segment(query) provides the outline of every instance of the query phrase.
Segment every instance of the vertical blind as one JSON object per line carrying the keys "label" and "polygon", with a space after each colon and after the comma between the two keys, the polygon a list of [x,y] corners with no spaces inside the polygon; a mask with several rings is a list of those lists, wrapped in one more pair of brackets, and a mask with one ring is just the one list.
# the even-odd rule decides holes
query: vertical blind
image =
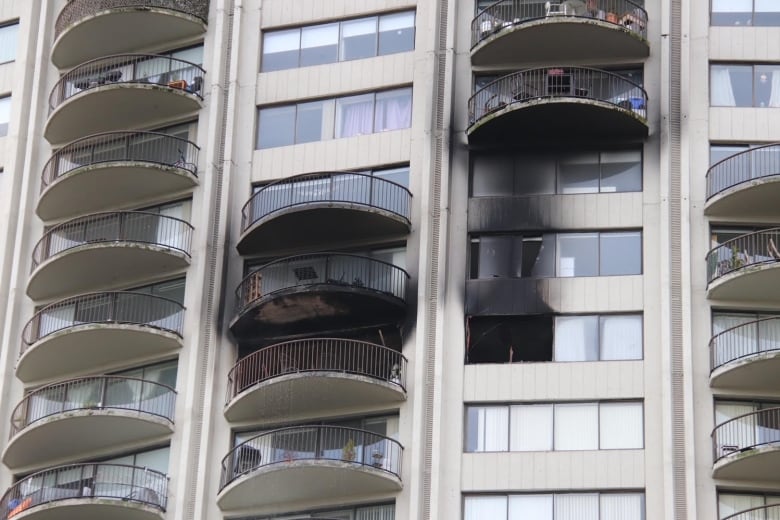
{"label": "vertical blind", "polygon": [[606,493],[592,492],[588,493],[540,494],[498,496],[466,496],[464,502],[464,520],[644,520],[644,494],[635,492],[631,493]]}

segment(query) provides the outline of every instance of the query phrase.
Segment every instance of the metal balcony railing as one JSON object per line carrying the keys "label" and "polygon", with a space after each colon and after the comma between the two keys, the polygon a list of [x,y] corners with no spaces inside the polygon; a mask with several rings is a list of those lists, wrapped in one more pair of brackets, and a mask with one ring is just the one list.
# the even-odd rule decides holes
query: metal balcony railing
{"label": "metal balcony railing", "polygon": [[165,474],[147,468],[116,464],[96,463],[86,463],[61,466],[34,473],[19,480],[7,490],[0,501],[0,520],[7,520],[29,509],[46,504],[73,499],[115,499],[119,502],[135,502],[165,511],[167,504],[167,492],[168,478]]}
{"label": "metal balcony railing", "polygon": [[724,517],[720,520],[780,520],[780,504],[772,504],[752,508]]}
{"label": "metal balcony railing", "polygon": [[295,176],[268,184],[259,189],[242,208],[242,233],[256,222],[265,217],[286,208],[320,202],[336,202],[356,204],[371,208],[376,208],[392,212],[409,222],[411,194],[407,188],[394,182],[378,177],[361,173],[343,172],[325,172]]}
{"label": "metal balcony railing", "polygon": [[398,385],[401,389],[405,389],[406,371],[407,360],[401,353],[386,347],[363,341],[335,338],[318,338],[289,341],[266,347],[239,360],[229,373],[227,403],[245,390],[259,383],[291,373],[310,372],[336,372],[359,375]]}
{"label": "metal balcony railing", "polygon": [[175,405],[176,391],[169,386],[159,383],[135,378],[114,376],[96,376],[74,379],[45,386],[30,392],[14,409],[11,420],[11,437],[38,421],[74,410],[104,410],[108,409],[132,411],[164,418],[173,423]]}
{"label": "metal balcony railing", "polygon": [[37,312],[24,328],[22,336],[23,341],[22,354],[32,345],[44,338],[59,331],[86,324],[122,324],[139,325],[169,332],[182,336],[183,332],[184,306],[177,301],[151,294],[121,291],[85,294],[61,300],[48,305]]}
{"label": "metal balcony railing", "polygon": [[178,89],[202,98],[203,82],[206,72],[197,64],[163,55],[137,54],[121,54],[92,60],[79,65],[63,75],[52,90],[49,100],[50,113],[71,96],[96,87],[112,84],[150,84]]}
{"label": "metal balcony railing", "polygon": [[223,460],[220,490],[240,476],[265,467],[296,461],[338,461],[376,468],[400,478],[403,447],[397,440],[368,431],[345,427],[320,425],[289,427],[262,433],[234,447]]}
{"label": "metal balcony railing", "polygon": [[208,17],[209,0],[70,0],[62,9],[55,23],[55,38],[71,25],[83,19],[111,9],[123,9],[127,8],[144,9],[156,8],[178,12],[198,18],[206,24]]}
{"label": "metal balcony railing", "polygon": [[470,125],[474,125],[489,114],[506,106],[527,104],[541,99],[564,98],[576,98],[604,102],[629,111],[643,119],[647,118],[647,93],[641,86],[615,73],[591,68],[562,66],[528,69],[512,73],[497,79],[480,89],[469,99],[468,106]]}
{"label": "metal balcony railing", "polygon": [[602,21],[624,27],[632,33],[643,38],[647,37],[647,13],[644,8],[628,0],[552,0],[546,3],[535,0],[499,0],[478,13],[471,23],[472,33],[471,40],[472,48],[492,35],[506,28],[524,24],[531,21],[545,19],[552,21],[568,17]]}
{"label": "metal balcony railing", "polygon": [[240,314],[256,301],[270,296],[277,292],[296,287],[319,285],[341,286],[378,292],[404,300],[409,276],[406,271],[390,263],[368,257],[350,254],[325,252],[287,257],[265,264],[245,277],[236,289],[237,303]]}
{"label": "metal balcony railing", "polygon": [[713,458],[715,462],[734,453],[744,450],[761,446],[780,442],[780,408],[768,408],[736,417],[716,426],[712,433],[713,451]]}
{"label": "metal balcony railing", "polygon": [[706,174],[707,192],[708,199],[734,186],[753,180],[780,175],[780,142],[756,147],[737,153],[718,162],[711,166]]}
{"label": "metal balcony railing", "polygon": [[711,283],[718,278],[734,271],[757,265],[774,263],[780,260],[780,252],[777,247],[780,242],[780,228],[772,228],[743,235],[724,242],[710,250],[706,256],[707,266],[707,282]]}
{"label": "metal balcony railing", "polygon": [[33,251],[32,269],[49,259],[68,250],[89,244],[108,243],[139,243],[159,246],[182,252],[189,256],[191,237],[193,227],[184,220],[155,213],[138,211],[123,211],[99,213],[73,219],[53,227],[46,232]]}
{"label": "metal balcony railing", "polygon": [[732,361],[749,357],[760,353],[780,350],[780,317],[769,317],[738,325],[725,330],[714,336],[710,341],[710,361],[711,371]]}
{"label": "metal balcony railing", "polygon": [[181,168],[197,176],[197,168],[199,148],[196,144],[176,136],[155,132],[127,132],[121,131],[103,133],[76,140],[66,145],[55,152],[43,168],[41,187],[41,191],[66,174],[83,167],[115,162],[139,162]]}

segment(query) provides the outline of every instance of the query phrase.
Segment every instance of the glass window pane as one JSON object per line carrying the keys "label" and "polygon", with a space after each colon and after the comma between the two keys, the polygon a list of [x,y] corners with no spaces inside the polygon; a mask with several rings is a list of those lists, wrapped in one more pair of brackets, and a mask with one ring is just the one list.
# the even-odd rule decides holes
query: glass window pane
{"label": "glass window pane", "polygon": [[551,277],[555,276],[555,242],[556,238],[554,234],[545,234],[545,235],[533,237],[523,237],[522,244],[522,257],[521,276],[536,278]]}
{"label": "glass window pane", "polygon": [[510,264],[512,256],[512,237],[508,236],[484,236],[479,239],[478,278],[505,278],[510,276]]}
{"label": "glass window pane", "polygon": [[343,22],[341,25],[342,34],[341,49],[341,60],[351,60],[376,56],[377,38],[377,17],[367,18]]}
{"label": "glass window pane", "polygon": [[263,149],[294,144],[295,138],[296,110],[296,106],[284,106],[280,107],[268,108],[258,110],[258,122],[257,149]]}
{"label": "glass window pane", "polygon": [[0,137],[7,135],[9,126],[10,116],[11,96],[0,98]]}
{"label": "glass window pane", "polygon": [[369,134],[373,133],[374,104],[374,94],[366,94],[362,95],[340,98],[336,100],[336,137],[338,138]]}
{"label": "glass window pane", "polygon": [[485,196],[511,196],[513,193],[513,161],[511,157],[499,155],[478,155],[474,157],[472,165],[472,196],[476,197]]}
{"label": "glass window pane", "polygon": [[13,24],[0,27],[0,63],[12,61],[16,58],[18,39],[18,30],[19,26],[18,22]]}
{"label": "glass window pane", "polygon": [[603,276],[614,275],[625,275],[642,274],[642,245],[640,232],[620,232],[618,233],[602,233],[600,239],[600,267],[599,274]]}
{"label": "glass window pane", "polygon": [[746,26],[751,25],[752,12],[752,0],[712,0],[712,6],[711,25],[717,26],[742,25]]}
{"label": "glass window pane", "polygon": [[607,152],[601,153],[601,175],[600,192],[629,192],[642,191],[642,174],[641,153],[638,149],[633,151]]}
{"label": "glass window pane", "polygon": [[601,515],[600,520],[644,520],[644,495],[640,493],[605,493],[600,495]]}
{"label": "glass window pane", "polygon": [[376,93],[376,102],[374,131],[379,132],[400,129],[409,128],[411,123],[412,93],[412,88],[402,89]]}
{"label": "glass window pane", "polygon": [[746,65],[711,65],[710,89],[711,103],[712,106],[748,107],[753,106],[753,75],[752,66]]}
{"label": "glass window pane", "polygon": [[299,50],[301,33],[300,29],[294,29],[290,30],[270,32],[264,34],[263,43],[263,55],[261,69],[264,72],[294,68],[299,66]]}
{"label": "glass window pane", "polygon": [[504,406],[494,406],[490,407],[467,407],[466,452],[474,452],[507,451],[509,426],[508,407]]}
{"label": "glass window pane", "polygon": [[323,112],[323,101],[314,101],[316,102],[302,103],[297,106],[296,135],[295,142],[300,143],[313,142],[322,140],[324,123]]}
{"label": "glass window pane", "polygon": [[562,159],[559,163],[559,185],[558,192],[562,194],[593,193],[598,192],[599,186],[599,173],[598,154],[594,153],[580,154]]}
{"label": "glass window pane", "polygon": [[510,451],[549,451],[553,449],[553,405],[519,405],[510,407],[511,432],[510,445]]}
{"label": "glass window pane", "polygon": [[748,145],[711,145],[710,150],[710,165],[713,165],[720,161],[740,152],[750,149]]}
{"label": "glass window pane", "polygon": [[524,156],[516,157],[515,166],[515,195],[534,195],[551,194],[555,193],[556,185],[556,167],[555,160],[549,157]]}
{"label": "glass window pane", "polygon": [[557,277],[585,276],[595,276],[599,274],[599,239],[597,233],[574,233],[570,234],[559,234],[557,247],[558,263]]}
{"label": "glass window pane", "polygon": [[599,351],[598,344],[598,316],[559,316],[555,318],[554,341],[554,359],[559,362],[570,361],[593,361],[598,360]]}
{"label": "glass window pane", "polygon": [[507,496],[481,496],[479,497],[466,497],[464,503],[464,520],[484,520],[489,519],[502,520],[507,517]]}
{"label": "glass window pane", "polygon": [[[568,450],[598,450],[598,403],[577,403],[575,404],[556,404],[554,412],[554,434],[555,442],[554,447],[555,451]],[[560,518],[556,514],[556,519]]]}
{"label": "glass window pane", "polygon": [[614,316],[600,316],[600,324],[601,360],[633,360],[642,359],[643,351],[643,320],[641,315],[616,315]]}
{"label": "glass window pane", "polygon": [[643,447],[643,403],[618,402],[620,403],[601,403],[600,408],[600,442],[599,449],[638,449]]}
{"label": "glass window pane", "polygon": [[378,55],[384,55],[394,53],[409,51],[414,49],[414,43],[415,31],[414,27],[415,21],[415,12],[404,12],[387,15],[384,15],[379,18],[379,38]]}
{"label": "glass window pane", "polygon": [[[723,519],[729,516],[757,507],[764,506],[764,497],[759,495],[735,494],[729,494],[721,493],[718,497],[719,518]],[[755,518],[748,517],[744,520],[764,520],[762,512],[758,513],[762,515]]]}
{"label": "glass window pane", "polygon": [[338,51],[339,29],[338,23],[322,25],[301,28],[301,42],[300,67],[338,62]]}
{"label": "glass window pane", "polygon": [[559,494],[554,496],[554,516],[555,520],[599,520],[599,495],[595,493],[590,494],[580,493],[575,494]]}
{"label": "glass window pane", "polygon": [[776,0],[755,0],[755,12],[753,18],[753,25],[758,26],[780,26],[780,3]]}
{"label": "glass window pane", "polygon": [[553,495],[516,495],[514,496],[509,496],[509,520],[553,520]]}
{"label": "glass window pane", "polygon": [[[756,65],[754,75],[755,102],[755,106],[763,108],[768,107],[780,107],[780,66],[770,65]],[[780,1],[776,3],[780,6]]]}
{"label": "glass window pane", "polygon": [[[202,65],[203,61],[203,51],[204,49],[202,45],[197,46],[173,52],[171,54],[172,57],[177,59],[182,60],[198,65]],[[173,66],[176,67],[175,63]]]}

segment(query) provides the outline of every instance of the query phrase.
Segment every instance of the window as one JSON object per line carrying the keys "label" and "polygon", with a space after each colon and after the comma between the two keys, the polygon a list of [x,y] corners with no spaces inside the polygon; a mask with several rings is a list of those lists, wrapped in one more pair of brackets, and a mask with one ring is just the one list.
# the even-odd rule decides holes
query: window
{"label": "window", "polygon": [[283,30],[266,32],[263,36],[263,57],[261,67],[262,72],[273,71],[345,61],[410,51],[414,49],[415,27],[415,13],[411,11],[402,12]]}
{"label": "window", "polygon": [[386,131],[409,128],[411,123],[412,88],[402,88],[393,90],[325,100],[320,100],[289,105],[263,108],[258,108],[257,148],[262,149],[338,138],[349,137]]}
{"label": "window", "polygon": [[712,0],[711,15],[711,25],[716,26],[780,26],[780,4],[775,0]]}
{"label": "window", "polygon": [[551,194],[634,192],[642,190],[642,150],[629,150],[592,151],[537,154],[528,153],[509,155],[475,155],[472,166],[472,196],[517,196]]}
{"label": "window", "polygon": [[644,520],[644,494],[640,492],[592,492],[586,493],[525,494],[482,496],[464,496],[464,520],[527,520]]}
{"label": "window", "polygon": [[527,278],[629,275],[642,274],[642,248],[640,231],[623,231],[619,232],[561,233],[510,235],[489,235],[471,238],[471,278]]}
{"label": "window", "polygon": [[467,321],[467,364],[516,362],[630,360],[643,359],[643,322],[641,314],[617,314],[613,315],[554,316],[470,316]]}
{"label": "window", "polygon": [[712,64],[710,68],[710,106],[741,107],[780,107],[780,64]]}
{"label": "window", "polygon": [[343,507],[336,510],[324,510],[320,511],[295,513],[270,516],[245,518],[241,520],[296,520],[315,519],[320,518],[330,520],[395,520],[395,511],[394,504],[383,504],[381,505],[372,505],[348,508]]}
{"label": "window", "polygon": [[[744,493],[718,492],[718,510],[719,514],[718,518],[722,519],[745,511],[751,509],[766,506],[780,504],[780,495],[753,493],[752,494]],[[780,508],[773,508],[765,512],[768,516],[764,516],[764,511],[756,511],[752,514],[745,516],[745,520],[760,520],[769,519],[776,515]]]}
{"label": "window", "polygon": [[614,449],[643,449],[643,403],[634,401],[609,402],[549,403],[513,405],[466,406],[466,452],[496,452],[601,450]]}
{"label": "window", "polygon": [[0,25],[0,64],[7,62],[14,61],[16,58],[18,38],[18,32],[19,26],[18,22],[8,24]]}
{"label": "window", "polygon": [[11,96],[7,96],[5,97],[0,97],[0,137],[7,136],[8,130],[10,120]]}

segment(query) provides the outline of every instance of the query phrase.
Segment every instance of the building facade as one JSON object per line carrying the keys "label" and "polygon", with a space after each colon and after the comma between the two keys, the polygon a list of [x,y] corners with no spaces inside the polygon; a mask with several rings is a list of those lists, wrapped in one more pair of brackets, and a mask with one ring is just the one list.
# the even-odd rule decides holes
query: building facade
{"label": "building facade", "polygon": [[780,387],[774,373],[780,349],[776,183],[780,170],[780,53],[780,10],[770,1],[589,0],[541,1],[281,0],[0,0],[0,282],[2,334],[0,353],[1,518],[233,519],[250,520],[316,518],[360,520],[770,519],[780,516]]}

